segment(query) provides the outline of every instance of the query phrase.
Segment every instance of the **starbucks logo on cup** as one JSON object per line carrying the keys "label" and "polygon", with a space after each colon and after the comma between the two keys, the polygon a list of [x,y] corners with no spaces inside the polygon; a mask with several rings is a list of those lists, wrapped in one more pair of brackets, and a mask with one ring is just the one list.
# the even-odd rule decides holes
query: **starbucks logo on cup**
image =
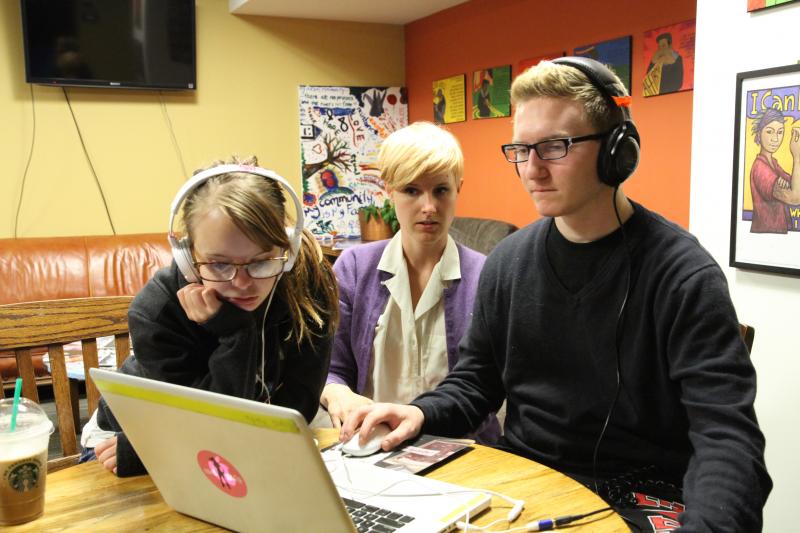
{"label": "starbucks logo on cup", "polygon": [[6,477],[8,481],[8,485],[17,492],[24,492],[33,490],[37,488],[39,483],[41,471],[40,465],[34,461],[23,461],[12,465],[7,471]]}

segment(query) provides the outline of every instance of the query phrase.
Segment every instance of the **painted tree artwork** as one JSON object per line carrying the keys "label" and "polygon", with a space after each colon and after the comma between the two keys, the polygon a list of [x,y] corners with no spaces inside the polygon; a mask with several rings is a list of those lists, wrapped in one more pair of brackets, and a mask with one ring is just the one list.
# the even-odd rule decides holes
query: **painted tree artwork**
{"label": "painted tree artwork", "polygon": [[394,131],[408,125],[408,109],[405,87],[355,87],[299,86],[301,153],[301,165],[304,213],[307,228],[319,238],[359,238],[358,210],[368,205],[382,205],[387,195],[376,164],[381,141]]}

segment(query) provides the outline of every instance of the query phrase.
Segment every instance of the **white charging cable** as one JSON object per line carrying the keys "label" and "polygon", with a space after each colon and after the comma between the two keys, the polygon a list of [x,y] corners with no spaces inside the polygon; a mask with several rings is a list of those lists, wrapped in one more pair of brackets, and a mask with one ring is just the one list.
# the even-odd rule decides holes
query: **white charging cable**
{"label": "white charging cable", "polygon": [[[421,480],[411,478],[396,481],[377,491],[367,491],[353,486],[352,482],[344,455],[340,453],[341,463],[350,486],[346,487],[335,485],[340,489],[347,490],[353,493],[357,493],[365,499],[379,496],[388,497],[416,497],[443,496],[457,494],[488,494],[502,499],[510,503],[512,507],[505,519],[500,519],[485,527],[490,527],[499,522],[506,521],[510,523],[518,518],[524,508],[524,500],[516,499],[488,489],[479,489],[467,488],[449,491],[440,491],[433,488],[434,492],[426,493],[402,493],[394,494],[386,492],[395,486],[407,483],[413,483],[424,486],[429,489]],[[455,524],[464,531],[476,531],[484,529],[469,524],[469,513],[468,510],[464,521],[459,521]]]}
{"label": "white charging cable", "polygon": [[510,533],[518,531],[547,531],[560,528],[579,520],[604,512],[610,512],[614,510],[610,507],[601,508],[585,513],[573,515],[566,515],[554,518],[536,520],[529,522],[523,526],[508,529],[492,531],[488,529],[502,520],[498,520],[486,526],[480,526],[470,525],[469,523],[457,522],[457,526],[462,528],[463,532],[474,531],[478,531],[488,533]]}
{"label": "white charging cable", "polygon": [[467,509],[464,519],[456,522],[456,526],[464,533],[478,532],[485,533],[512,533],[520,531],[546,531],[558,528],[599,513],[612,511],[611,507],[600,508],[586,513],[562,516],[554,518],[534,520],[522,526],[497,530],[490,529],[503,522],[513,523],[519,516],[524,508],[524,500],[518,500],[488,489],[472,489],[468,488],[450,491],[438,491],[427,493],[404,493],[394,494],[385,492],[402,483],[413,483],[425,486],[422,480],[413,479],[399,480],[392,483],[377,492],[367,491],[353,487],[348,467],[343,454],[339,453],[337,458],[325,462],[335,461],[342,465],[350,487],[336,486],[337,488],[360,494],[365,499],[378,496],[389,497],[419,497],[455,494],[467,494],[472,493],[489,494],[500,498],[512,504],[512,508],[505,518],[498,519],[484,526],[479,526],[469,523],[470,517]]}

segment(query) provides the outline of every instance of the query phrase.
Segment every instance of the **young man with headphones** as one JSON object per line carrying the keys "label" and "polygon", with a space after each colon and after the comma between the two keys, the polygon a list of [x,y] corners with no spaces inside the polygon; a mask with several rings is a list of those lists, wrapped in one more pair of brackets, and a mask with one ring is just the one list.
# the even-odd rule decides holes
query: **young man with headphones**
{"label": "young man with headphones", "polygon": [[577,478],[602,496],[642,531],[759,531],[762,523],[762,508],[772,484],[764,463],[764,439],[754,414],[755,372],[739,333],[738,322],[721,269],[690,233],[625,197],[621,186],[638,165],[640,139],[629,112],[630,99],[618,78],[598,61],[571,56],[540,64],[517,77],[511,89],[515,106],[514,142],[502,147],[543,218],[503,240],[488,258],[480,279],[471,325],[461,343],[459,363],[435,390],[418,397],[407,406],[379,404],[358,409],[343,425],[342,440],[350,438],[359,426],[365,440],[376,423],[385,422],[395,431],[386,436],[382,448],[389,449],[420,432],[462,436],[507,400],[507,413],[500,448],[529,457]]}
{"label": "young man with headphones", "polygon": [[[304,230],[301,202],[289,184],[274,172],[258,167],[255,158],[242,161],[235,158],[230,165],[219,163],[197,174],[182,187],[172,204],[168,236],[175,258],[171,266],[159,270],[134,299],[129,310],[129,325],[135,353],[126,360],[120,371],[130,374],[297,409],[309,420],[314,418],[329,364],[332,342],[338,319],[338,301],[335,278],[314,237]],[[105,467],[121,476],[144,473],[144,467],[104,401],[100,401],[96,421],[101,429],[113,432],[113,436],[94,446],[95,454]],[[298,221],[288,229],[284,193],[292,200]],[[181,213],[186,236],[178,237],[173,231],[173,221]]]}

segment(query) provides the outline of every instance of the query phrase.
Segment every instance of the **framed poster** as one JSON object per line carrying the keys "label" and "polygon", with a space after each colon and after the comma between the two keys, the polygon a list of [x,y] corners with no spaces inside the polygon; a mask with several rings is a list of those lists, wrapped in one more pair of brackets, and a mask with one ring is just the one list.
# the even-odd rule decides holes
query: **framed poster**
{"label": "framed poster", "polygon": [[631,35],[619,38],[577,47],[573,51],[574,55],[579,56],[588,57],[597,60],[611,68],[621,80],[626,88],[629,94],[631,94]]}
{"label": "framed poster", "polygon": [[800,276],[800,170],[795,163],[800,155],[800,65],[786,66],[737,74],[730,251],[730,266]]}
{"label": "framed poster", "polygon": [[506,65],[482,70],[474,71],[472,87],[472,118],[479,119],[510,116],[510,100],[511,66]]}
{"label": "framed poster", "polygon": [[747,0],[747,11],[749,12],[761,10],[767,8],[781,5],[796,2],[799,0]]}
{"label": "framed poster", "polygon": [[646,31],[643,38],[644,60],[643,96],[647,97],[693,89],[693,79],[696,24],[694,19]]}
{"label": "framed poster", "polygon": [[465,75],[462,74],[434,81],[433,84],[433,102],[434,122],[438,124],[444,124],[456,122],[462,122],[466,120],[466,102]]}
{"label": "framed poster", "polygon": [[376,164],[380,143],[391,133],[407,125],[408,115],[406,89],[402,87],[353,87],[299,86],[301,165],[305,226],[318,238],[355,238],[360,237],[359,208],[369,205],[383,205],[387,195]]}

